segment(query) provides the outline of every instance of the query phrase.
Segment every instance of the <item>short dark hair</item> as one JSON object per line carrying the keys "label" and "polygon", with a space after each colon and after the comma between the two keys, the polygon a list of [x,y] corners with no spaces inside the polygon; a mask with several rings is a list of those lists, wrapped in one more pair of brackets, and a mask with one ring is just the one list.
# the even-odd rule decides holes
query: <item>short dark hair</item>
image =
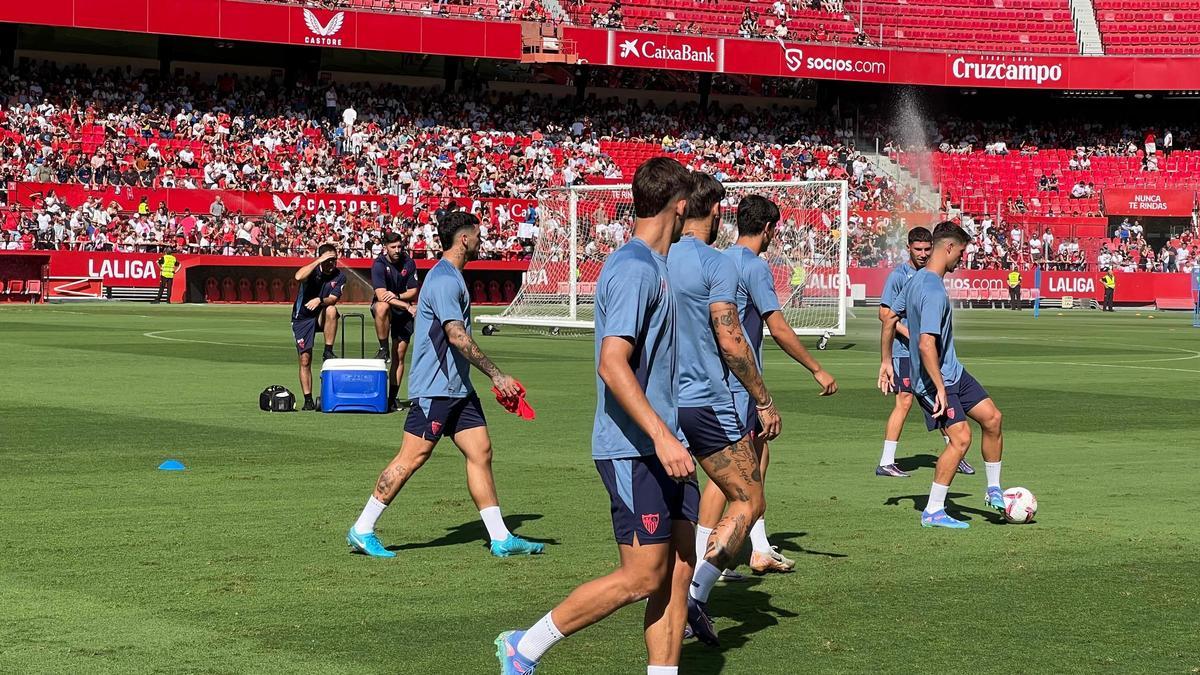
{"label": "short dark hair", "polygon": [[317,255],[319,256],[323,255],[328,252],[332,252],[337,253],[337,248],[335,244],[329,243],[324,243],[319,246],[317,250]]}
{"label": "short dark hair", "polygon": [[676,160],[666,157],[654,157],[642,163],[635,172],[632,185],[635,218],[652,218],[670,206],[673,201],[687,198],[691,192],[693,181],[691,173]]}
{"label": "short dark hair", "polygon": [[932,234],[929,229],[922,226],[917,226],[909,231],[907,239],[909,245],[920,242],[932,242]]}
{"label": "short dark hair", "polygon": [[965,245],[970,242],[970,235],[959,225],[951,221],[945,221],[938,224],[933,230],[932,239],[935,245],[939,242],[947,239],[951,239],[960,244]]}
{"label": "short dark hair", "polygon": [[383,235],[381,240],[382,244],[387,245],[393,243],[402,241],[402,235],[394,231],[386,231]]}
{"label": "short dark hair", "polygon": [[737,223],[739,236],[753,236],[763,233],[769,225],[777,223],[781,216],[778,206],[770,200],[760,195],[750,195],[741,199],[737,210]]}
{"label": "short dark hair", "polygon": [[438,232],[443,250],[448,250],[453,247],[455,238],[461,231],[475,228],[480,222],[476,216],[465,212],[455,211],[444,216],[439,223]]}
{"label": "short dark hair", "polygon": [[723,185],[709,174],[697,171],[692,173],[694,184],[688,199],[688,203],[685,213],[685,219],[695,219],[706,218],[711,214],[713,207],[725,199],[726,191]]}

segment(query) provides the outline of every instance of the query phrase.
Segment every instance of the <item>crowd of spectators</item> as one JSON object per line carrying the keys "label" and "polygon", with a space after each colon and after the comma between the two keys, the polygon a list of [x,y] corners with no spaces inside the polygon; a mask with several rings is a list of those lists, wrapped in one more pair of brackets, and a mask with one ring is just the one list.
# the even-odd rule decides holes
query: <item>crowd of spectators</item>
{"label": "crowd of spectators", "polygon": [[[19,233],[7,235],[6,244],[135,248],[183,238],[185,250],[240,253],[253,250],[305,252],[324,236],[363,254],[372,248],[372,233],[388,227],[416,233],[412,248],[432,252],[437,243],[418,228],[451,199],[466,206],[484,197],[533,198],[541,188],[625,179],[623,170],[601,147],[613,143],[648,143],[724,180],[849,179],[855,208],[878,211],[905,207],[892,182],[854,151],[832,114],[734,107],[642,104],[628,100],[586,100],[494,92],[449,93],[387,85],[300,83],[286,86],[275,80],[223,76],[211,84],[189,77],[160,78],[156,73],[27,65],[14,72],[0,72],[0,178],[9,184],[19,181],[81,185],[89,189],[166,188],[391,195],[414,215],[270,212],[264,215],[174,213],[150,203],[139,213],[124,213],[110,204],[67,205],[55,196],[17,216]],[[523,255],[512,242],[521,240],[511,219],[491,230],[493,255]]]}

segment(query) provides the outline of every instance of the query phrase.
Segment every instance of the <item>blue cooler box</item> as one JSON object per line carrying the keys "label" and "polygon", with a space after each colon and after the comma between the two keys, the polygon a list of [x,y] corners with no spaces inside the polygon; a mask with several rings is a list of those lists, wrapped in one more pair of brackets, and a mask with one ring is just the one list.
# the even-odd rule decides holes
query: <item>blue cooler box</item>
{"label": "blue cooler box", "polygon": [[323,362],[321,370],[321,412],[362,412],[387,413],[387,366],[383,360],[373,359],[331,359]]}

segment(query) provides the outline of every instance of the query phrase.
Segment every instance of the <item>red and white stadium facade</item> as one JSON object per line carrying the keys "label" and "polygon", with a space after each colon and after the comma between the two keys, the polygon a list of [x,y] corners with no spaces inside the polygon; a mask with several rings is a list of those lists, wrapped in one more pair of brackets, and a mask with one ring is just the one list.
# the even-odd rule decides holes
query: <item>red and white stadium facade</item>
{"label": "red and white stadium facade", "polygon": [[[622,31],[565,26],[562,37],[575,43],[580,60],[593,64],[896,84],[1062,90],[1134,90],[1143,91],[1200,89],[1200,57],[1031,55],[941,51],[923,51]],[[226,0],[45,0],[38,2],[0,2],[0,22],[6,22],[323,47],[518,60],[523,46],[520,22],[481,21],[367,11],[310,9],[301,6]]]}

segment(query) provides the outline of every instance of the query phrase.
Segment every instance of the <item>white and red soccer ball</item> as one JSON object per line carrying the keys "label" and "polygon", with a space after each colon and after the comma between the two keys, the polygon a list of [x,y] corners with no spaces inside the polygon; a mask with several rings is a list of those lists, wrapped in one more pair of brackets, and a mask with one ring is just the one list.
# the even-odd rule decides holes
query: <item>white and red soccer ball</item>
{"label": "white and red soccer ball", "polygon": [[1032,522],[1036,514],[1038,506],[1037,499],[1030,490],[1022,487],[1007,488],[1003,493],[1005,519],[1011,523],[1022,524]]}

